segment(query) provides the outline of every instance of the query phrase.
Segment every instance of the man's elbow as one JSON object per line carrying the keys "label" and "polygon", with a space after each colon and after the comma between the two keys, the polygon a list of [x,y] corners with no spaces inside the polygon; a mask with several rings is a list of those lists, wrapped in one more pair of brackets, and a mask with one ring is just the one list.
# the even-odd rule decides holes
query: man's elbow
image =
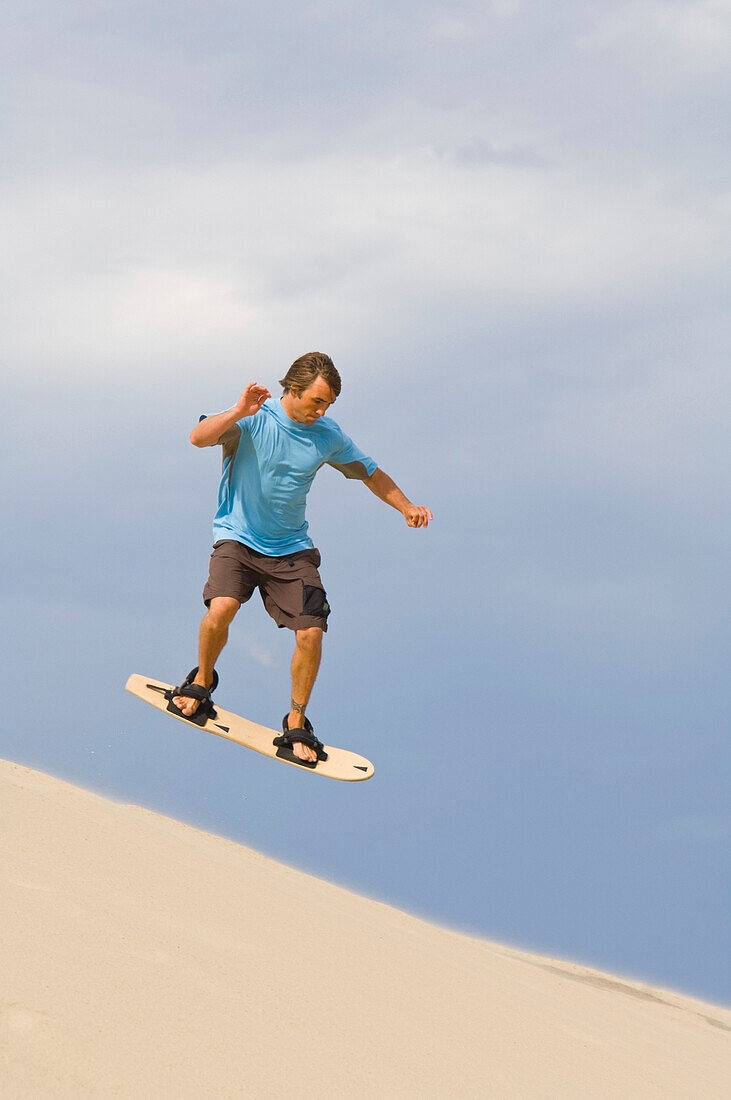
{"label": "man's elbow", "polygon": [[213,445],[217,442],[210,439],[210,430],[206,430],[206,422],[209,417],[205,414],[201,414],[198,421],[192,430],[189,437],[191,443],[198,448],[202,448]]}
{"label": "man's elbow", "polygon": [[205,433],[200,431],[199,426],[196,426],[190,433],[189,439],[192,445],[198,448],[214,447],[219,440],[212,440]]}

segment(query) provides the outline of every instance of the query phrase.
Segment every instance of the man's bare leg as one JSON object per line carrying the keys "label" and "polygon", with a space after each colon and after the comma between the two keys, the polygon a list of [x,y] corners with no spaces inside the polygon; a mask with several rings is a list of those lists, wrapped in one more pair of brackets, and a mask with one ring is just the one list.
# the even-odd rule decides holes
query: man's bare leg
{"label": "man's bare leg", "polygon": [[[291,697],[291,709],[288,716],[288,726],[290,731],[304,728],[305,720],[305,712],[317,675],[321,659],[323,630],[317,626],[295,631],[295,648],[291,665],[292,692]],[[315,761],[317,757],[314,750],[300,742],[296,742],[291,749],[297,757],[305,761]]]}
{"label": "man's bare leg", "polygon": [[[210,600],[208,610],[200,625],[199,634],[198,672],[193,682],[209,689],[213,681],[213,675],[215,664],[227,641],[229,627],[240,607],[239,600],[227,597],[216,597]],[[172,702],[187,716],[193,715],[200,705],[198,700],[183,696],[175,696]]]}

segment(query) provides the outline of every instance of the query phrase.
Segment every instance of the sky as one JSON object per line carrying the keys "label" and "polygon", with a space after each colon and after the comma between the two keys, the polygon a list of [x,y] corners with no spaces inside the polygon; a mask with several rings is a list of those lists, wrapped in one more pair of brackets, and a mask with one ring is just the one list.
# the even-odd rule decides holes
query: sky
{"label": "sky", "polygon": [[[721,0],[394,3],[302,2],[268,8],[232,0],[147,5],[131,0],[10,0],[1,17],[0,309],[4,420],[0,598],[7,642],[0,754],[124,801],[147,806],[449,927],[728,1003],[729,839],[729,625],[728,116],[731,9]],[[315,348],[333,356],[344,383],[332,416],[414,500],[435,512],[428,530],[413,531],[362,486],[324,469],[311,492],[308,515],[333,613],[309,714],[319,737],[372,758],[377,774],[368,784],[332,784],[167,720],[122,690],[131,671],[176,683],[193,666],[221,456],[189,446],[188,433],[200,415],[229,407],[252,379],[272,389],[298,355]],[[219,665],[221,705],[275,728],[288,705],[291,637],[275,629],[256,598],[240,612]]]}

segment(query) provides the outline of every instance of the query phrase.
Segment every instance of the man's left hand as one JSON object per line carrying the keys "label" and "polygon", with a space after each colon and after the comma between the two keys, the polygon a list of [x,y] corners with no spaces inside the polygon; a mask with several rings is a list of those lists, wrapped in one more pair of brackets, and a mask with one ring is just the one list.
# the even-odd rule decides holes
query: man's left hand
{"label": "man's left hand", "polygon": [[426,527],[433,518],[433,514],[429,508],[421,506],[410,505],[403,513],[408,526],[414,528]]}

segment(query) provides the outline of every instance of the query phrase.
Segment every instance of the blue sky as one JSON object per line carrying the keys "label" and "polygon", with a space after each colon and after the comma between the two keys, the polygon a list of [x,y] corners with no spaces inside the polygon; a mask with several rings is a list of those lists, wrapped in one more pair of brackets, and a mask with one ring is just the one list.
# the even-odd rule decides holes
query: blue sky
{"label": "blue sky", "polygon": [[[0,353],[5,383],[5,516],[0,593],[9,640],[1,754],[227,835],[293,864],[451,926],[724,1000],[729,905],[728,710],[728,109],[729,10],[720,0],[624,3],[291,4],[267,11],[248,3],[27,2],[6,7],[2,20],[3,159]],[[121,690],[131,670],[173,680],[192,667],[218,475],[218,454],[193,450],[186,437],[199,414],[228,407],[252,378],[273,388],[295,356],[314,348],[331,353],[345,382],[334,416],[436,521],[427,531],[410,531],[362,487],[324,470],[312,491],[309,518],[334,612],[311,716],[320,735],[372,757],[378,774],[364,786],[329,784],[165,721]],[[290,642],[253,602],[240,613],[221,663],[220,703],[273,726],[287,707]]]}

